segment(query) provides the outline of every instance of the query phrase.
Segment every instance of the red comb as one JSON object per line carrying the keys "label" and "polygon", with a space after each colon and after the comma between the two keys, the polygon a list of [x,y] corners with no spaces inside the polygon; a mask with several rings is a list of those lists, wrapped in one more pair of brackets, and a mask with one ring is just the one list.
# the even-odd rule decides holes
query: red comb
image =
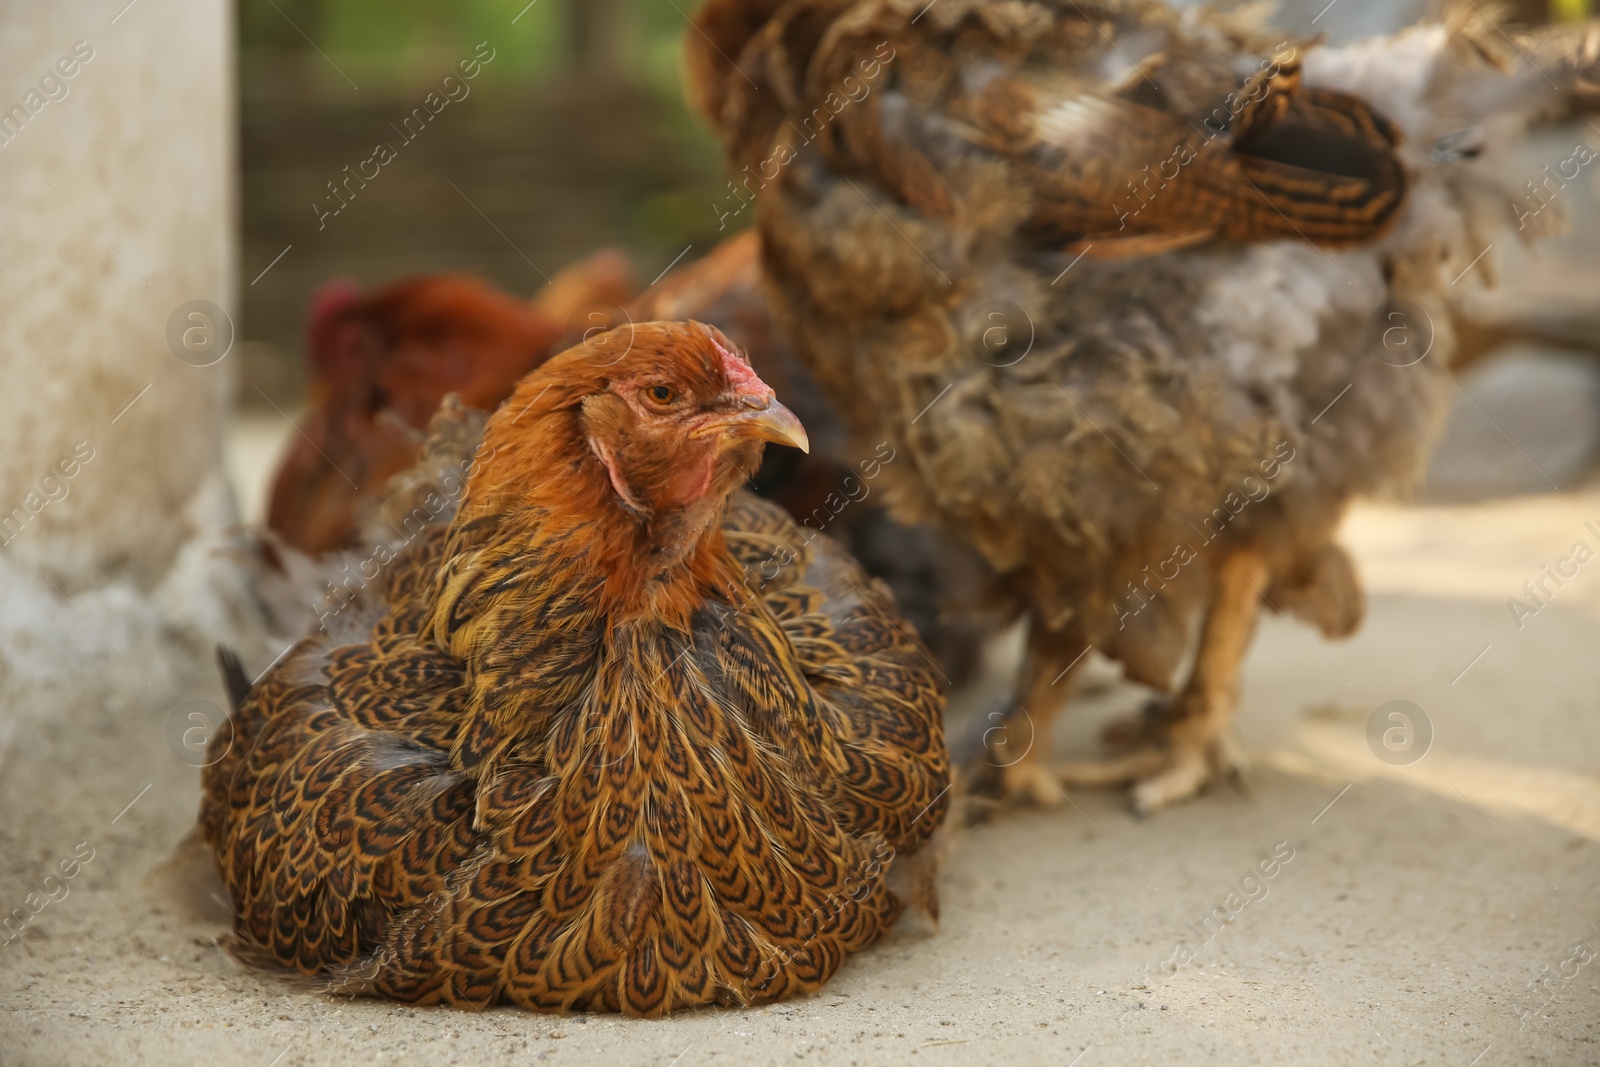
{"label": "red comb", "polygon": [[343,314],[359,303],[361,291],[355,280],[350,278],[336,278],[320,287],[312,297],[307,324],[307,359],[314,368],[325,373],[332,370],[334,341],[333,326]]}
{"label": "red comb", "polygon": [[725,373],[731,387],[737,392],[754,392],[770,395],[773,391],[754,371],[746,360],[735,351],[722,344],[716,335],[708,332],[711,344],[722,360]]}

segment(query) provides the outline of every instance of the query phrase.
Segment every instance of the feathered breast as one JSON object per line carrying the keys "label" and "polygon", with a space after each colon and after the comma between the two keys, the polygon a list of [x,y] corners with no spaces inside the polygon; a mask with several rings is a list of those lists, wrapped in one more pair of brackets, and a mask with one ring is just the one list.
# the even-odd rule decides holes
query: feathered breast
{"label": "feathered breast", "polygon": [[235,900],[237,946],[247,957],[329,977],[337,988],[419,1002],[482,1005],[504,1000],[539,1010],[613,1010],[649,1016],[700,1003],[766,1001],[813,990],[891,924],[902,906],[884,884],[889,864],[923,844],[945,817],[947,769],[934,673],[882,591],[822,537],[808,543],[778,508],[739,494],[724,521],[730,587],[709,589],[684,629],[596,614],[581,529],[541,540],[537,517],[519,516],[518,538],[482,523],[469,540],[436,525],[404,549],[382,577],[384,613],[358,642],[309,637],[256,685],[214,747],[200,819]]}

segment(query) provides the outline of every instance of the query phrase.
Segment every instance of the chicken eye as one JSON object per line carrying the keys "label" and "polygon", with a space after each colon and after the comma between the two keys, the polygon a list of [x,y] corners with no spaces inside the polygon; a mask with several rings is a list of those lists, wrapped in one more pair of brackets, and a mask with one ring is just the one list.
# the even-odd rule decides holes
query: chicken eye
{"label": "chicken eye", "polygon": [[647,394],[653,402],[663,405],[670,403],[675,397],[674,390],[663,384],[658,384],[647,388]]}

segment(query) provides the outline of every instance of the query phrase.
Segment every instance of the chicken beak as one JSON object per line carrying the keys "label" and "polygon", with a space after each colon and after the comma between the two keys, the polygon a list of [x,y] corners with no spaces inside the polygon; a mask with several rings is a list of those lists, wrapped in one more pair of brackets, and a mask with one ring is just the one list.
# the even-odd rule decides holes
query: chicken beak
{"label": "chicken beak", "polygon": [[698,437],[719,434],[734,440],[761,440],[791,446],[809,454],[809,438],[798,418],[787,408],[775,399],[770,399],[763,408],[745,411],[710,421],[702,425],[692,436]]}

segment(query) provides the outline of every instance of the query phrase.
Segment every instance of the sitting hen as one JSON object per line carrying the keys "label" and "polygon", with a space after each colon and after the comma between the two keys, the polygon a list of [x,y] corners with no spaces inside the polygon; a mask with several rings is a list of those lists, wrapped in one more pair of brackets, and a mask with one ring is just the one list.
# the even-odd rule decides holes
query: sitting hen
{"label": "sitting hen", "polygon": [[[1530,66],[1471,10],[1397,36],[1338,49],[1273,38],[1234,18],[1136,0],[707,0],[687,40],[694,96],[754,195],[774,309],[801,356],[861,440],[887,439],[905,456],[889,468],[891,501],[902,521],[930,521],[976,546],[992,571],[992,597],[1030,625],[1026,656],[1011,722],[987,735],[1004,792],[1043,804],[1060,803],[1063,784],[1133,784],[1132,805],[1145,813],[1185,798],[1243,761],[1233,728],[1240,669],[1263,601],[1336,635],[1351,633],[1364,610],[1356,573],[1334,536],[1351,498],[1405,488],[1416,474],[1439,414],[1450,347],[1444,294],[1475,266],[1510,215],[1507,198],[1476,167],[1565,76],[1593,62],[1593,38],[1551,35],[1517,41]],[[1127,677],[1176,696],[1135,731],[1143,747],[1109,763],[1048,768],[1049,726],[1090,649],[1120,661]]]}
{"label": "sitting hen", "polygon": [[[213,741],[199,821],[236,906],[236,946],[244,957],[328,977],[335,988],[415,1002],[656,1015],[696,1004],[769,1001],[814,990],[893,923],[903,904],[888,886],[889,868],[911,869],[918,893],[929,893],[924,847],[943,820],[949,799],[939,687],[924,653],[906,637],[890,596],[824,538],[805,543],[780,509],[736,489],[758,464],[763,440],[806,446],[805,431],[718,331],[696,324],[651,323],[609,332],[549,360],[488,420],[479,449],[466,453],[462,425],[442,425],[426,450],[433,464],[454,447],[467,486],[458,510],[390,552],[377,546],[381,575],[368,608],[301,642],[252,687],[233,669],[237,711]],[[783,550],[801,562],[757,592],[741,568]]]}

